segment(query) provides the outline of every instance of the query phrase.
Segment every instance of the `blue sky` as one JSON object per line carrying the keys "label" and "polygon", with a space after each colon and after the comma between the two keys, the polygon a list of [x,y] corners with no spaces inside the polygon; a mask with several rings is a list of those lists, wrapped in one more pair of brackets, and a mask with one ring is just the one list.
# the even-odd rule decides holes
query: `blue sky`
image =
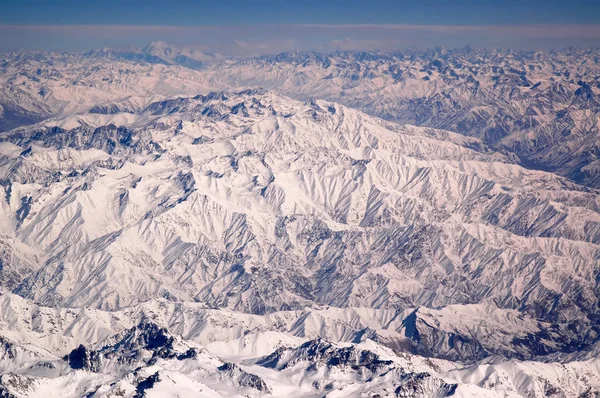
{"label": "blue sky", "polygon": [[140,46],[152,40],[162,40],[212,51],[252,53],[301,49],[400,49],[411,46],[428,47],[439,45],[454,46],[470,45],[519,48],[558,47],[569,45],[600,45],[600,1],[580,0],[563,1],[553,0],[506,0],[502,1],[468,0],[445,1],[435,0],[374,0],[368,1],[344,0],[267,1],[263,0],[239,1],[145,0],[141,1],[91,0],[0,0],[0,51],[24,49],[76,50],[106,46]]}
{"label": "blue sky", "polygon": [[301,1],[229,0],[194,1],[190,0],[158,0],[122,1],[110,0],[99,1],[89,0],[2,0],[0,16],[0,24],[120,24],[145,25],[284,24],[420,24],[467,25],[520,24],[600,24],[600,1],[582,0],[505,0],[501,1],[469,0],[443,1],[439,0],[415,0],[411,1],[395,0],[305,0]]}

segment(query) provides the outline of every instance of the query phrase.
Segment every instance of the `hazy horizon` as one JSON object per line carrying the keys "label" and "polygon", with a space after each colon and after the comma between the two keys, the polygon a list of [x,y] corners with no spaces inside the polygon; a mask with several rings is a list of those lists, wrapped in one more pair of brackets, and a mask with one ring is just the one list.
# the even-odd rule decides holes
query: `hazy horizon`
{"label": "hazy horizon", "polygon": [[600,25],[497,25],[479,26],[469,25],[339,24],[254,25],[250,26],[239,25],[171,26],[147,25],[0,25],[0,52],[25,51],[82,51],[106,47],[115,48],[142,47],[154,41],[162,41],[171,45],[196,49],[201,51],[243,56],[292,51],[321,51],[325,52],[341,50],[394,51],[416,48],[422,49],[443,46],[449,48],[459,48],[467,45],[483,48],[497,48],[521,50],[544,50],[564,48],[568,46],[591,47],[600,45]]}

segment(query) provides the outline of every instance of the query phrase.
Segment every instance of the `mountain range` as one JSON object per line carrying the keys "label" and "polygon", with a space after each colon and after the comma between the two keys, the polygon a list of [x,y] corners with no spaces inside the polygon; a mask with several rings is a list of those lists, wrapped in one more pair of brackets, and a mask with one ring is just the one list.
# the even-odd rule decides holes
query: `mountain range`
{"label": "mountain range", "polygon": [[573,49],[543,54],[470,49],[399,53],[296,53],[241,59],[172,48],[156,42],[141,50],[105,50],[83,53],[10,53],[1,58],[0,179],[0,337],[0,397],[48,396],[48,390],[64,396],[364,396],[591,396],[600,392],[599,362],[600,198],[596,172],[598,51]]}

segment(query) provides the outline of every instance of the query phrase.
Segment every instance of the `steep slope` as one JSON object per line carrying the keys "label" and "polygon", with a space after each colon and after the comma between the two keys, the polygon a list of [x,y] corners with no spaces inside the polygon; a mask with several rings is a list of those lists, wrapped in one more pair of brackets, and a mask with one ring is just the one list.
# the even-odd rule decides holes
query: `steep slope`
{"label": "steep slope", "polygon": [[[529,171],[515,164],[512,157],[493,151],[476,139],[428,128],[404,127],[325,101],[298,102],[268,91],[252,90],[159,101],[133,114],[98,115],[89,113],[49,121],[3,134],[2,176],[5,201],[1,203],[2,231],[35,257],[18,256],[19,261],[30,263],[31,273],[15,275],[13,292],[45,305],[120,310],[158,297],[175,302],[199,301],[205,305],[259,315],[287,311],[296,318],[306,306],[360,307],[380,310],[335,337],[349,342],[365,334],[399,351],[407,349],[425,355],[472,361],[494,354],[520,358],[571,354],[593,348],[598,336],[598,272],[600,223],[598,192],[545,172]],[[292,331],[294,327],[269,325],[264,330]],[[481,310],[494,316],[481,319]]]}

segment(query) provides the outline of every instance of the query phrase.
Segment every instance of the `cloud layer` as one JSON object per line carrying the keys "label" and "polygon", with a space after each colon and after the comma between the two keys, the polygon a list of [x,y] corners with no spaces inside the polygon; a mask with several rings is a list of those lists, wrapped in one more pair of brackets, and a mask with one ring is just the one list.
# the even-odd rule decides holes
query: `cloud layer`
{"label": "cloud layer", "polygon": [[33,50],[57,50],[61,51],[82,50],[107,46],[112,47],[141,46],[155,40],[160,40],[178,45],[191,46],[202,50],[240,55],[253,55],[283,51],[306,50],[400,50],[410,47],[432,47],[440,45],[451,47],[460,47],[468,44],[480,47],[495,47],[521,49],[546,49],[570,46],[600,46],[600,25],[464,26],[442,25],[318,25],[203,26],[96,25],[0,25],[0,51]]}

